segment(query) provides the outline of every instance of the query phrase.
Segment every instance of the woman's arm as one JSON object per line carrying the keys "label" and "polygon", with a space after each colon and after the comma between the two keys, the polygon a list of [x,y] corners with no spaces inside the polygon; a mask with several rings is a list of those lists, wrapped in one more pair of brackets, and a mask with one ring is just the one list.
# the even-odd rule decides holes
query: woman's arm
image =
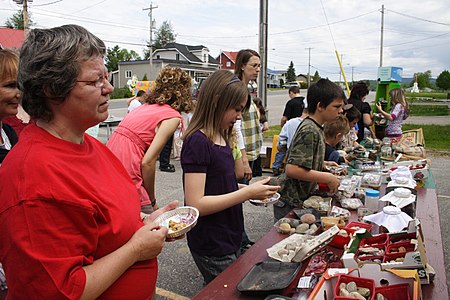
{"label": "woman's arm", "polygon": [[174,133],[178,127],[180,123],[180,118],[173,118],[162,121],[157,129],[154,139],[150,146],[147,150],[144,156],[141,164],[144,187],[147,192],[149,196],[151,201],[155,201],[155,191],[154,189],[155,181],[156,161],[162,149],[169,139]]}
{"label": "woman's arm", "polygon": [[205,196],[204,193],[206,181],[206,173],[186,173],[184,178],[185,188],[185,199],[186,205],[195,206],[199,211],[201,216],[209,215],[221,211],[250,199],[262,199],[269,198],[281,187],[277,186],[273,186],[265,185],[270,181],[270,177],[264,179],[233,192],[221,195],[211,196]]}
{"label": "woman's arm", "polygon": [[154,221],[160,215],[177,207],[179,201],[173,201],[168,204],[157,211],[147,216],[144,226],[134,233],[130,240],[120,248],[101,258],[94,261],[94,263],[83,267],[86,275],[86,284],[81,299],[94,299],[99,297],[107,289],[130,267],[136,262],[150,259],[156,257],[161,251],[165,241],[168,229],[164,227],[159,227]]}
{"label": "woman's arm", "polygon": [[137,231],[127,243],[113,252],[99,259],[95,260],[93,264],[89,265],[83,267],[86,275],[86,284],[81,299],[96,299],[104,292],[130,267],[135,263],[139,261],[146,260],[156,257],[161,251],[163,246],[168,229],[164,227],[160,227],[155,222],[144,226]]}

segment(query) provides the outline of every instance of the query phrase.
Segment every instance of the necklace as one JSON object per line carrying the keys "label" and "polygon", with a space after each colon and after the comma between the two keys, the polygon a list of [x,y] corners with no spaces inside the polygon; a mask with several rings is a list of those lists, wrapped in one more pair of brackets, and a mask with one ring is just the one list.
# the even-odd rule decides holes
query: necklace
{"label": "necklace", "polygon": [[80,138],[80,139],[76,137],[71,138],[70,135],[66,138],[55,129],[48,123],[41,120],[36,121],[36,125],[49,133],[55,137],[60,139],[78,144],[82,144],[83,142],[83,137]]}

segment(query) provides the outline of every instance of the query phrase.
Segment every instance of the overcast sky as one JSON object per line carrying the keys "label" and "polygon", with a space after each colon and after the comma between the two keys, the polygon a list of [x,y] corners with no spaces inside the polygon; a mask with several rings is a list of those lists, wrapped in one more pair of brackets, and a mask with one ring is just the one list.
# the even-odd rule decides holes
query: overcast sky
{"label": "overcast sky", "polygon": [[[268,68],[285,71],[292,60],[297,74],[308,72],[308,48],[311,48],[311,74],[317,70],[322,77],[338,80],[340,76],[335,50],[341,55],[347,80],[376,79],[380,58],[381,7],[384,1],[372,0],[269,0]],[[404,77],[412,77],[415,72],[432,71],[432,76],[437,77],[444,69],[450,70],[450,0],[398,0],[385,2],[383,66],[398,66],[404,68]],[[258,49],[259,0],[240,1],[232,0],[155,0],[153,14],[158,28],[164,20],[169,20],[177,36],[177,42],[192,45],[203,45],[209,48],[211,55],[216,58],[221,50],[234,51],[245,48]],[[136,0],[131,1],[115,0],[35,0],[29,5],[35,27],[46,28],[72,23],[82,25],[106,42],[109,48],[117,44],[122,48],[133,49],[142,55],[146,43],[149,39],[149,12],[142,9],[150,6],[150,1]],[[13,0],[0,0],[0,23],[4,26],[5,20],[20,8]]]}

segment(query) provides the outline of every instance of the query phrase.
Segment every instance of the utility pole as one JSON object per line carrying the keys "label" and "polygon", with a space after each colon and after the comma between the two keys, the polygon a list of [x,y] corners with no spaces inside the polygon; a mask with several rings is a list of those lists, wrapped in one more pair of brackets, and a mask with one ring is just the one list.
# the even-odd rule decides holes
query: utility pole
{"label": "utility pole", "polygon": [[[23,23],[24,31],[24,36],[26,37],[28,33],[29,29],[29,25],[28,10],[28,5],[27,0],[14,0],[18,5],[23,4],[23,10],[22,8],[23,14],[23,19],[24,25]],[[33,0],[28,0],[28,2],[33,2]]]}
{"label": "utility pole", "polygon": [[380,47],[380,62],[379,66],[382,67],[383,63],[383,41],[384,23],[384,4],[382,5],[381,14],[381,30]]}
{"label": "utility pole", "polygon": [[150,23],[150,31],[149,38],[150,36],[149,45],[149,62],[150,68],[149,77],[151,77],[152,69],[152,54],[153,56],[152,49],[152,33],[154,26],[154,21],[152,15],[152,10],[158,8],[158,6],[153,6],[152,2],[150,2],[150,6],[147,8],[143,8],[144,12],[145,10],[149,10],[148,17],[149,15]]}
{"label": "utility pole", "polygon": [[310,66],[311,66],[310,62],[311,54],[311,49],[312,49],[310,46],[309,48],[305,48],[308,49],[308,54],[309,52],[308,58],[309,56],[308,61],[308,75],[307,86],[309,90],[310,84]]}
{"label": "utility pole", "polygon": [[259,36],[259,52],[261,59],[260,61],[261,65],[259,76],[258,89],[258,95],[262,100],[264,106],[267,111],[267,53],[268,19],[268,0],[260,0],[260,16],[259,23],[260,27]]}
{"label": "utility pole", "polygon": [[352,67],[352,84],[354,81],[354,76],[353,78],[354,72],[354,68],[356,67],[352,66],[351,69]]}

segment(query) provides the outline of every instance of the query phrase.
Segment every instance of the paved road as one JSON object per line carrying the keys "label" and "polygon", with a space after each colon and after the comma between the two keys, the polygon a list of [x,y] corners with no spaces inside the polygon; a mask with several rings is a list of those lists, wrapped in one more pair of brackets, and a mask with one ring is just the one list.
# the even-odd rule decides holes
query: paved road
{"label": "paved road", "polygon": [[[159,257],[159,272],[157,286],[157,299],[187,299],[192,297],[202,289],[202,278],[193,261],[186,243],[186,238],[172,243],[167,243]],[[450,156],[431,153],[429,157],[431,161],[431,166],[437,185],[440,218],[446,263],[448,283],[450,287],[450,233],[446,230],[450,224],[450,182],[448,178],[448,171],[450,167]],[[171,160],[176,169],[176,173],[166,173],[157,171],[156,182],[156,196],[159,203],[163,205],[174,199],[183,200],[181,167],[179,161]],[[257,207],[245,202],[244,206],[245,224],[247,232],[252,240],[257,240],[272,228],[273,222],[272,208]],[[269,92],[268,102],[269,112],[269,123],[278,125],[287,97],[287,91]],[[118,117],[126,115],[126,104],[124,100],[111,100],[110,105],[110,113]],[[106,137],[104,128],[100,128],[100,139],[104,142]]]}

